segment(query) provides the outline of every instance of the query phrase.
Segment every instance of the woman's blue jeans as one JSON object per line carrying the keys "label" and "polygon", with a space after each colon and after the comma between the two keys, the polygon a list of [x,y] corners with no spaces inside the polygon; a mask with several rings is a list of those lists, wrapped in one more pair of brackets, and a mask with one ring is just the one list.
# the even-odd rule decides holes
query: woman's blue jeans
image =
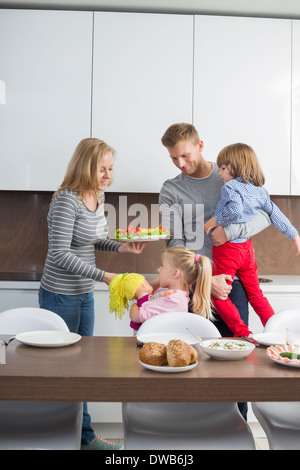
{"label": "woman's blue jeans", "polygon": [[[77,333],[82,336],[92,336],[94,328],[94,297],[92,292],[86,294],[72,295],[55,294],[46,290],[42,287],[40,287],[39,294],[39,307],[52,311],[62,317],[71,332]],[[82,437],[82,444],[88,444],[96,437],[93,429],[91,426],[91,418],[87,410],[87,404],[83,403],[83,410]]]}

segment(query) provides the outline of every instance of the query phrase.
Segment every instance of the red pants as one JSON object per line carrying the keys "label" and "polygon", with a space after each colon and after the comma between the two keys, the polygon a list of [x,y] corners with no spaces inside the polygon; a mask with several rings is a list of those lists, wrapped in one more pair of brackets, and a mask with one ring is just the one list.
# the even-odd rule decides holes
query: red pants
{"label": "red pants", "polygon": [[[257,272],[257,265],[255,261],[254,249],[252,245],[251,238],[246,243],[232,243],[228,242],[218,247],[213,246],[213,275],[222,274],[227,274],[231,275],[233,280],[235,273],[238,276],[246,291],[248,299],[251,305],[260,318],[264,326],[270,317],[275,313],[268,301],[264,296],[260,288]],[[217,312],[234,334],[235,337],[242,336],[248,336],[251,332],[244,322],[241,320],[239,312],[229,298],[225,300],[219,300],[212,296],[212,302]]]}

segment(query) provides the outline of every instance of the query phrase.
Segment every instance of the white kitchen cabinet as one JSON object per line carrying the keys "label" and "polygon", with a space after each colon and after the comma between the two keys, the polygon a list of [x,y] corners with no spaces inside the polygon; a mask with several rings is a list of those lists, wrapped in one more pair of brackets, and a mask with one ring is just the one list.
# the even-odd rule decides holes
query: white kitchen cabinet
{"label": "white kitchen cabinet", "polygon": [[0,281],[0,315],[1,312],[15,308],[30,307],[36,308],[39,307],[38,300],[38,296],[39,282],[26,282]]}
{"label": "white kitchen cabinet", "polygon": [[[275,312],[275,313],[281,311],[288,309],[299,309],[300,313],[300,293],[296,294],[286,295],[288,294],[282,292],[280,293],[265,293],[265,297],[266,296]],[[262,333],[264,328],[258,316],[254,311],[250,305],[249,308],[249,327],[251,331],[255,334]]]}
{"label": "white kitchen cabinet", "polygon": [[129,327],[130,321],[129,313],[127,310],[122,318],[123,319],[115,318],[115,314],[109,312],[109,302],[110,298],[108,289],[106,285],[102,283],[96,283],[95,286],[94,296],[95,302],[95,319],[94,336],[132,336],[132,330],[130,326]]}
{"label": "white kitchen cabinet", "polygon": [[291,195],[300,195],[300,20],[293,20],[292,23],[292,137],[291,144],[292,148],[291,175]]}
{"label": "white kitchen cabinet", "polygon": [[[271,276],[265,276],[273,282],[259,284],[264,294],[269,301],[275,313],[288,309],[300,309],[300,276],[286,275],[275,275]],[[255,334],[262,333],[264,328],[259,318],[250,305],[249,306],[249,329]]]}
{"label": "white kitchen cabinet", "polygon": [[204,143],[204,157],[215,162],[219,151],[225,146],[237,142],[243,142],[252,146],[256,153],[266,177],[266,187],[271,194],[290,194],[290,138],[291,126],[290,122],[291,112],[291,21],[278,19],[195,16],[195,64],[194,87],[194,122]]}
{"label": "white kitchen cabinet", "polygon": [[161,143],[161,138],[168,126],[176,122],[192,122],[193,52],[193,15],[178,15],[95,12],[94,37],[93,100],[92,135],[106,141],[117,150],[114,182],[110,188],[111,191],[142,192],[159,192],[164,181],[176,175],[178,171],[171,161],[166,150]]}
{"label": "white kitchen cabinet", "polygon": [[6,105],[0,105],[0,160],[1,164],[0,181],[0,189],[21,190],[56,190],[63,178],[69,161],[77,144],[81,139],[90,136],[92,48],[92,34],[93,16],[92,12],[59,11],[11,10],[1,9],[0,14],[0,79],[6,83]]}

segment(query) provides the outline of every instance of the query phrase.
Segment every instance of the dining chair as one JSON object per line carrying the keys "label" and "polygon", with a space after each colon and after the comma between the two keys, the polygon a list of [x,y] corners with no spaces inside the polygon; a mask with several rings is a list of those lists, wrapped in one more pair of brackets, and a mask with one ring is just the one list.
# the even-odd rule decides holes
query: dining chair
{"label": "dining chair", "polygon": [[[267,437],[269,444],[271,450],[300,450],[300,402],[253,402],[252,409],[255,415],[262,427]],[[268,321],[264,329],[264,333],[286,333],[286,328],[300,330],[300,309],[288,309],[274,314]],[[279,365],[277,366],[282,368],[285,366]]]}
{"label": "dining chair", "polygon": [[[82,403],[64,402],[34,402],[0,401],[0,450],[27,450],[32,449],[59,450],[79,450],[81,442],[82,418]],[[28,331],[51,330],[68,332],[69,330],[63,319],[53,312],[39,308],[18,308],[0,312],[0,335],[7,335],[17,334]]]}
{"label": "dining chair", "polygon": [[[125,446],[125,450],[150,449],[208,449],[219,449],[254,450],[255,446],[253,437],[249,427],[239,411],[236,403],[210,403],[206,402],[188,403],[169,403],[122,403],[122,410]],[[181,312],[169,312],[155,316],[143,323],[139,330],[138,335],[149,333],[187,333],[186,327],[199,337],[220,338],[220,333],[213,323],[203,317],[191,313]],[[194,369],[186,373],[193,374]],[[166,397],[169,390],[166,389]]]}

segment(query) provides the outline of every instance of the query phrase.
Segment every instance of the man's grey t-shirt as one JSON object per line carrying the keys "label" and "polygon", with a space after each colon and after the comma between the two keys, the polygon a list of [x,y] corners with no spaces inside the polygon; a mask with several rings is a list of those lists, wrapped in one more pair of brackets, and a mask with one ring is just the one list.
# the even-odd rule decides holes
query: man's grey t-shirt
{"label": "man's grey t-shirt", "polygon": [[167,241],[167,246],[185,246],[193,250],[202,255],[212,258],[212,248],[213,244],[209,236],[205,234],[203,227],[204,223],[211,217],[216,206],[220,198],[220,189],[223,183],[218,173],[219,169],[215,163],[212,163],[212,170],[209,176],[202,178],[194,178],[181,173],[175,178],[165,181],[161,190],[159,199],[160,209],[162,216],[162,227],[171,229],[172,239]]}
{"label": "man's grey t-shirt", "polygon": [[[218,174],[219,170],[216,163],[212,163],[212,170],[209,176],[202,178],[195,178],[180,173],[177,177],[167,180],[162,186],[159,198],[160,209],[162,217],[162,224],[164,228],[169,228],[172,235],[171,239],[166,241],[167,247],[176,246],[184,246],[212,259],[212,248],[213,244],[211,238],[205,234],[203,226],[206,221],[211,217],[220,198],[220,190],[223,184],[222,180]],[[260,210],[251,220],[246,223],[241,223],[231,224],[224,227],[228,241],[236,239],[240,237],[250,237],[258,233],[268,227],[271,223],[270,218],[264,211]]]}

